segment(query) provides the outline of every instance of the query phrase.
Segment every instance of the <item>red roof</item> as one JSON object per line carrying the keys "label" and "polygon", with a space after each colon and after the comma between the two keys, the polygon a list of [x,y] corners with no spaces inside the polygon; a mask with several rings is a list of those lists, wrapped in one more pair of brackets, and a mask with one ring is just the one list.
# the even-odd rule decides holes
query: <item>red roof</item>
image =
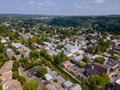
{"label": "red roof", "polygon": [[63,67],[67,68],[71,66],[71,62],[70,61],[66,61],[62,63]]}

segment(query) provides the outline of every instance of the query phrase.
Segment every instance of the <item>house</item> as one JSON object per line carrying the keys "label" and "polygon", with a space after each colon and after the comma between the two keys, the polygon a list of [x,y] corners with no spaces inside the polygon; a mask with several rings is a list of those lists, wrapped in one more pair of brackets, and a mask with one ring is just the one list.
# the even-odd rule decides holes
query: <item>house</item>
{"label": "house", "polygon": [[100,73],[105,73],[109,74],[109,72],[110,68],[107,66],[96,62],[94,63],[93,64],[93,69]]}
{"label": "house", "polygon": [[74,53],[78,51],[78,48],[75,46],[73,46],[69,44],[67,44],[66,47],[66,51],[71,52],[69,53]]}
{"label": "house", "polygon": [[67,56],[65,57],[69,57],[73,56],[73,54],[65,50],[62,52]]}
{"label": "house", "polygon": [[95,74],[99,74],[98,73],[96,70],[88,68],[88,70],[87,68],[84,73],[87,77],[88,76]]}
{"label": "house", "polygon": [[46,80],[49,81],[53,78],[50,74],[45,74]]}
{"label": "house", "polygon": [[43,42],[44,45],[48,47],[52,47],[52,44],[48,42]]}
{"label": "house", "polygon": [[13,61],[8,61],[1,67],[0,72],[0,83],[2,84],[3,90],[23,90],[21,85],[19,81],[15,80],[12,79],[12,73]]}
{"label": "house", "polygon": [[31,44],[33,45],[30,45],[37,49],[40,49],[41,47],[42,46],[35,42]]}
{"label": "house", "polygon": [[120,41],[116,39],[112,40],[111,40],[110,44],[113,46],[120,44]]}
{"label": "house", "polygon": [[120,52],[120,46],[118,45],[117,45],[112,48],[113,52],[117,52],[115,53]]}
{"label": "house", "polygon": [[73,84],[72,82],[68,81],[64,82],[62,85],[65,89],[70,90],[82,90],[82,89],[79,84]]}
{"label": "house", "polygon": [[77,62],[82,60],[83,59],[83,55],[78,55],[80,56],[75,56],[72,60],[73,62]]}
{"label": "house", "polygon": [[1,43],[3,44],[7,44],[7,40],[5,39],[1,39]]}
{"label": "house", "polygon": [[47,49],[48,55],[49,53],[52,57],[53,56],[58,54],[59,53],[54,50]]}
{"label": "house", "polygon": [[10,57],[15,55],[15,53],[12,49],[8,48],[6,50],[6,54],[9,58]]}
{"label": "house", "polygon": [[105,61],[104,60],[104,65],[105,65],[109,67],[111,71],[116,71],[114,70],[119,69],[119,62],[118,62],[113,59],[109,58]]}
{"label": "house", "polygon": [[73,64],[69,61],[66,61],[62,63],[62,66],[65,68],[71,67],[72,65]]}
{"label": "house", "polygon": [[115,90],[120,90],[120,78],[115,81],[115,85],[114,86]]}
{"label": "house", "polygon": [[20,43],[14,43],[14,41],[11,45],[16,48],[18,49],[18,48],[22,47],[22,44]]}
{"label": "house", "polygon": [[73,83],[69,81],[65,81],[62,85],[64,88],[69,89],[70,85],[71,87]]}
{"label": "house", "polygon": [[68,90],[82,90],[82,89],[79,84],[74,84],[68,88],[70,89]]}
{"label": "house", "polygon": [[24,57],[28,57],[29,56],[30,50],[29,48],[24,46],[23,44],[19,49],[18,47],[18,51],[22,53],[24,56]]}
{"label": "house", "polygon": [[13,65],[13,61],[8,61],[1,67],[0,72],[0,83],[2,83],[2,84],[10,79],[12,79],[12,71],[11,70]]}

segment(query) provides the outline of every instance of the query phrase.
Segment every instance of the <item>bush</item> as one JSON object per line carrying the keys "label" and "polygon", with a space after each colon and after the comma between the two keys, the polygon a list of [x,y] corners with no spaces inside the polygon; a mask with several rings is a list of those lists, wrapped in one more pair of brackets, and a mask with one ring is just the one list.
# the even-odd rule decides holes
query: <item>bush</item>
{"label": "bush", "polygon": [[52,80],[56,83],[58,83],[58,80],[56,79]]}

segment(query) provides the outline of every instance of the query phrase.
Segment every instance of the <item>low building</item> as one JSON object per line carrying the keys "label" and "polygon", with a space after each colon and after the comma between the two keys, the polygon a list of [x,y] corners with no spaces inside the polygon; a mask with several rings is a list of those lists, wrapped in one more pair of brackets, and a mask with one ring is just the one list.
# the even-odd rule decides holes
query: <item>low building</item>
{"label": "low building", "polygon": [[78,51],[78,48],[76,46],[68,45],[70,44],[66,45],[66,51],[71,52],[69,53],[74,53]]}
{"label": "low building", "polygon": [[3,83],[10,79],[12,79],[12,71],[11,70],[13,65],[13,61],[8,61],[1,67],[0,72],[0,79],[1,83]]}
{"label": "low building", "polygon": [[33,45],[30,45],[37,49],[41,49],[42,47],[42,46],[35,42],[31,44]]}
{"label": "low building", "polygon": [[52,56],[57,55],[59,53],[54,50],[47,49],[47,53],[51,55]]}
{"label": "low building", "polygon": [[13,61],[8,61],[1,67],[0,72],[0,82],[3,88],[3,90],[23,90],[21,85],[19,81],[15,80],[12,79],[12,73]]}
{"label": "low building", "polygon": [[83,59],[83,55],[78,55],[80,56],[75,56],[72,60],[73,62],[77,62],[82,60]]}
{"label": "low building", "polygon": [[109,74],[109,72],[110,68],[107,66],[96,62],[94,63],[93,64],[93,69],[100,73],[104,73]]}
{"label": "low building", "polygon": [[3,84],[3,90],[23,90],[21,85],[19,81],[11,79],[11,80],[8,81]]}
{"label": "low building", "polygon": [[74,84],[68,88],[70,89],[68,90],[82,90],[82,89],[79,84]]}
{"label": "low building", "polygon": [[120,90],[120,78],[115,81],[115,85],[113,86],[115,86],[115,90]]}
{"label": "low building", "polygon": [[115,70],[119,69],[119,62],[118,62],[113,59],[109,58],[104,62],[104,66],[105,65],[109,67],[111,71],[115,71]]}
{"label": "low building", "polygon": [[120,52],[120,46],[117,45],[113,47],[113,52],[117,52],[115,53]]}
{"label": "low building", "polygon": [[8,48],[6,50],[6,54],[8,57],[15,56],[15,53],[12,49]]}
{"label": "low building", "polygon": [[73,64],[69,61],[66,61],[62,63],[62,66],[65,68],[71,67],[72,65]]}
{"label": "low building", "polygon": [[82,90],[82,89],[79,84],[73,84],[72,82],[68,81],[64,82],[62,85],[65,89],[70,90]]}
{"label": "low building", "polygon": [[62,52],[67,56],[65,57],[69,57],[73,56],[73,54],[65,50]]}
{"label": "low building", "polygon": [[50,74],[45,74],[46,80],[49,81],[53,78]]}
{"label": "low building", "polygon": [[24,45],[19,48],[18,49],[19,52],[23,54],[24,57],[28,57],[30,52],[30,50],[27,46],[26,48]]}
{"label": "low building", "polygon": [[43,42],[44,45],[48,47],[52,47],[52,44],[48,42]]}
{"label": "low building", "polygon": [[1,39],[1,43],[3,44],[7,44],[7,40],[5,39]]}
{"label": "low building", "polygon": [[12,43],[11,45],[16,48],[18,49],[18,48],[22,47],[22,44],[20,43]]}
{"label": "low building", "polygon": [[71,87],[73,83],[69,81],[67,81],[63,83],[62,86],[67,89],[69,89],[70,85]]}

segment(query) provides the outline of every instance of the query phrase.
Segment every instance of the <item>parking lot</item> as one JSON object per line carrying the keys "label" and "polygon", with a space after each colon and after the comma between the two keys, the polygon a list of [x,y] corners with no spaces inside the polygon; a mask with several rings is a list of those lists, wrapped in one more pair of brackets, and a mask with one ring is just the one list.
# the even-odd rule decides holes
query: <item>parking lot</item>
{"label": "parking lot", "polygon": [[[49,82],[55,86],[58,90],[66,90],[62,87],[61,86],[66,80],[63,78],[57,73],[53,70],[51,69],[49,69],[48,72],[53,78],[53,79],[49,81]],[[56,83],[52,80],[57,79],[58,81],[58,83]]]}

